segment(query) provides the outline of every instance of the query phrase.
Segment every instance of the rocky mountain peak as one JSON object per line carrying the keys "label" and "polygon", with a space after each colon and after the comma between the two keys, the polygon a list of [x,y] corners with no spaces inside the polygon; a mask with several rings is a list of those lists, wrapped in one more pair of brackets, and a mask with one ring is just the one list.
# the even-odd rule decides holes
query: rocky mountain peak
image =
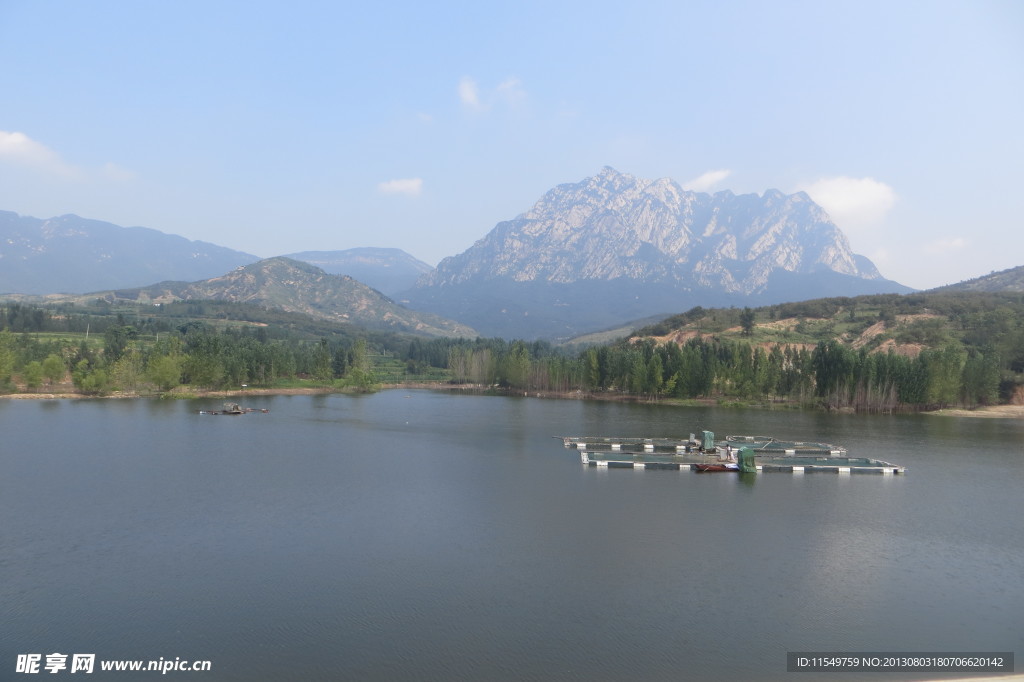
{"label": "rocky mountain peak", "polygon": [[425,285],[463,282],[477,277],[562,282],[624,278],[688,285],[693,281],[749,294],[763,290],[772,271],[804,272],[823,268],[860,278],[872,279],[880,277],[872,265],[861,269],[844,235],[805,193],[787,195],[773,188],[760,195],[709,194],[687,191],[671,179],[643,180],[606,166],[597,176],[553,188],[518,218],[498,224],[491,233],[463,254],[442,261],[434,274],[422,280]]}
{"label": "rocky mountain peak", "polygon": [[[591,284],[612,284],[622,291],[635,285],[652,292],[638,296],[659,307],[633,306],[647,315],[659,311],[667,295],[690,300],[711,297],[771,297],[778,281],[822,272],[869,290],[876,286],[855,284],[871,281],[884,282],[870,261],[853,253],[845,236],[822,209],[804,193],[789,195],[772,188],[761,194],[736,195],[728,191],[709,194],[685,190],[672,179],[644,180],[606,166],[597,174],[575,183],[561,184],[546,192],[531,208],[511,220],[501,222],[467,251],[442,261],[434,272],[421,278],[409,300],[440,300],[437,291],[470,287],[480,292],[496,287],[509,292],[517,285],[528,285],[535,292],[545,287],[582,287]],[[458,317],[457,310],[442,308],[448,316]],[[687,309],[682,301],[675,310]],[[467,290],[467,300],[477,296]],[[480,329],[487,324],[472,322]]]}

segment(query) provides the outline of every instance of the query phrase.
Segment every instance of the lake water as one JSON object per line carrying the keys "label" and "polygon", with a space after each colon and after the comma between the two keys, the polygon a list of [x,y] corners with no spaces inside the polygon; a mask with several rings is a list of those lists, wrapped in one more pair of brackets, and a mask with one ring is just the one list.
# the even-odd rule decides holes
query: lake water
{"label": "lake water", "polygon": [[[0,678],[12,679],[18,653],[95,653],[97,659],[210,660],[210,672],[169,673],[168,678],[206,680],[758,680],[815,679],[786,671],[786,651],[1024,651],[1024,421],[905,416],[872,416],[566,401],[393,390],[371,395],[249,397],[244,405],[270,409],[268,414],[201,416],[198,409],[219,409],[219,401],[97,400],[0,402]],[[588,468],[553,435],[680,436],[700,430],[837,443],[856,456],[878,457],[908,467],[906,476],[765,473],[757,476]],[[85,679],[152,679],[160,673],[96,672]],[[922,679],[928,675],[843,674],[838,680]]]}

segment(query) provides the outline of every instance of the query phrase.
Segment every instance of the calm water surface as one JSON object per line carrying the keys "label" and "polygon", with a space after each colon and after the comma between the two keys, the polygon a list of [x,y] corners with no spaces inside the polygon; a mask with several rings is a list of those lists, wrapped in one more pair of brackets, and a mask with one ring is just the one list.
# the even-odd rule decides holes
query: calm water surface
{"label": "calm water surface", "polygon": [[[196,410],[220,408],[218,401],[0,401],[0,679],[11,679],[19,653],[95,653],[98,659],[210,659],[212,671],[167,676],[203,680],[789,680],[786,651],[1012,651],[1024,656],[1024,425],[1021,421],[690,408],[389,391],[369,396],[252,397],[245,403],[271,412],[234,417],[199,416]],[[719,433],[763,434],[844,444],[856,456],[878,457],[909,467],[906,477],[764,474],[755,477],[587,468],[552,435],[675,436],[706,428]],[[89,680],[153,679],[159,673],[96,673]],[[846,674],[838,679],[887,679]]]}

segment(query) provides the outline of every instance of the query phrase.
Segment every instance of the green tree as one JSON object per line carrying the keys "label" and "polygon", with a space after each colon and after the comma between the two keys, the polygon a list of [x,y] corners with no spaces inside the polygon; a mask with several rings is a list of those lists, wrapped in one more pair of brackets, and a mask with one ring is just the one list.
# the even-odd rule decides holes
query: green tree
{"label": "green tree", "polygon": [[13,334],[8,330],[0,331],[0,388],[5,388],[9,387],[15,363],[15,355]]}
{"label": "green tree", "polygon": [[26,383],[27,388],[32,389],[36,389],[41,385],[43,378],[43,372],[42,363],[34,360],[28,363],[23,370],[23,377]]}
{"label": "green tree", "polygon": [[926,404],[938,406],[944,406],[956,403],[960,393],[962,374],[967,355],[960,347],[950,344],[941,349],[923,351],[919,357],[924,364],[927,378],[926,382],[925,399]]}
{"label": "green tree", "polygon": [[317,381],[324,382],[330,382],[333,378],[333,359],[327,338],[321,338],[314,351],[313,358],[313,376]]}
{"label": "green tree", "polygon": [[368,392],[372,390],[375,382],[367,350],[367,344],[365,339],[358,339],[353,345],[350,364],[348,374],[346,378],[348,384],[362,391]]}
{"label": "green tree", "polygon": [[490,347],[486,347],[469,349],[469,377],[471,382],[490,385],[496,382],[498,371],[498,364]]}
{"label": "green tree", "polygon": [[601,377],[599,353],[597,348],[591,347],[584,352],[584,387],[588,390],[595,390],[601,386]]}
{"label": "green tree", "polygon": [[196,329],[187,333],[185,339],[185,352],[186,358],[183,368],[183,376],[185,383],[212,388],[218,388],[226,384],[226,369],[223,357],[225,343],[220,336],[204,329]]}
{"label": "green tree", "polygon": [[113,363],[120,359],[122,354],[126,351],[130,343],[138,338],[138,332],[135,327],[128,325],[113,325],[108,327],[104,335],[104,356],[108,363]]}
{"label": "green tree", "polygon": [[83,393],[93,395],[99,395],[105,393],[109,388],[109,377],[105,369],[101,367],[91,367],[88,359],[83,359],[78,362],[72,375],[74,385]]}
{"label": "green tree", "polygon": [[641,352],[634,348],[629,350],[627,355],[629,364],[624,367],[625,373],[622,384],[628,392],[637,395],[642,395],[646,392],[647,384],[647,367]]}
{"label": "green tree", "polygon": [[451,372],[453,381],[457,383],[463,383],[469,381],[469,349],[457,346],[453,346],[448,349],[448,354],[446,367]]}
{"label": "green tree", "polygon": [[161,390],[168,391],[180,385],[184,358],[179,354],[168,354],[151,357],[147,367],[147,378]]}
{"label": "green tree", "polygon": [[109,375],[112,384],[124,391],[135,391],[143,377],[143,366],[142,357],[135,342],[131,341],[125,346],[117,360],[111,364]]}
{"label": "green tree", "polygon": [[1000,377],[999,363],[994,350],[990,347],[983,352],[979,351],[971,353],[964,364],[962,382],[962,402],[969,407],[980,405],[992,405],[998,401]]}
{"label": "green tree", "polygon": [[516,341],[510,351],[505,355],[504,360],[500,363],[502,368],[502,383],[513,388],[526,388],[528,384],[528,378],[530,374],[530,355],[523,341]]}
{"label": "green tree", "polygon": [[827,399],[829,404],[834,407],[847,405],[854,382],[857,359],[856,353],[836,340],[819,342],[812,355],[812,362],[818,396]]}
{"label": "green tree", "polygon": [[58,354],[50,354],[42,361],[42,370],[43,376],[48,384],[58,383],[63,380],[66,372],[66,368],[63,360]]}
{"label": "green tree", "polygon": [[755,312],[750,308],[746,306],[740,314],[740,323],[742,330],[742,336],[751,336],[755,325]]}
{"label": "green tree", "polygon": [[660,355],[654,354],[648,362],[647,369],[647,373],[646,390],[656,398],[660,395],[664,387],[663,363]]}
{"label": "green tree", "polygon": [[334,351],[332,358],[332,369],[334,377],[339,377],[343,376],[347,373],[349,360],[349,353],[341,346],[337,346]]}

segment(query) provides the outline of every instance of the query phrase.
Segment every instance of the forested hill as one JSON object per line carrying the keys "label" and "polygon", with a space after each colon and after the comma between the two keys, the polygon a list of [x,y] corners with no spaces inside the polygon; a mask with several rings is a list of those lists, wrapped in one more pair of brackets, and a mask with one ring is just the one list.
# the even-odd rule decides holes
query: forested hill
{"label": "forested hill", "polygon": [[45,390],[70,378],[80,392],[167,391],[181,384],[196,387],[274,386],[293,381],[365,387],[379,380],[382,364],[390,365],[391,381],[443,380],[523,391],[554,391],[565,395],[627,397],[647,400],[692,399],[762,404],[768,402],[870,411],[914,410],[1024,402],[1024,293],[943,292],[825,299],[757,308],[693,309],[609,344],[575,347],[493,338],[431,338],[365,332],[301,315],[228,302],[180,301],[156,307],[117,305],[98,300],[88,309],[69,304],[35,307],[16,303],[0,304],[0,392]]}
{"label": "forested hill", "polygon": [[699,307],[634,331],[631,337],[657,337],[679,341],[698,336],[741,339],[760,344],[814,344],[825,341],[836,341],[852,348],[873,351],[891,349],[903,355],[915,355],[921,351],[955,343],[970,347],[990,346],[1024,365],[1024,292],[981,292],[944,290],[905,295],[892,294],[829,298],[752,308],[705,309]]}
{"label": "forested hill", "polygon": [[1024,266],[1020,266],[993,273],[988,275],[939,288],[932,291],[939,292],[962,291],[997,292],[1024,292]]}
{"label": "forested hill", "polygon": [[166,281],[144,287],[95,292],[78,295],[9,298],[35,303],[91,305],[98,300],[112,306],[149,307],[180,301],[216,301],[251,304],[333,322],[350,324],[367,329],[433,336],[475,336],[477,331],[467,326],[432,314],[409,310],[368,286],[348,276],[330,274],[311,264],[284,257],[276,257],[241,266],[215,278],[192,282]]}
{"label": "forested hill", "polygon": [[792,396],[797,374],[815,381],[800,388],[835,406],[869,407],[872,399],[887,404],[987,404],[1024,399],[1024,293],[943,291],[906,295],[882,295],[820,299],[755,308],[704,309],[699,307],[635,331],[625,345],[681,348],[713,346],[718,350],[739,344],[749,348],[752,377],[736,376],[736,383],[757,385],[749,392]]}

